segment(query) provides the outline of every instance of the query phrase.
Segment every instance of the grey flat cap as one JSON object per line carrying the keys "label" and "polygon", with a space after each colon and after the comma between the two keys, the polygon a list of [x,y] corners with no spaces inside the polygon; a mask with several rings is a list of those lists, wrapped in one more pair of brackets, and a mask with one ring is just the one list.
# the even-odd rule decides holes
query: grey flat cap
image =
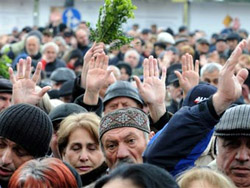
{"label": "grey flat cap", "polygon": [[233,107],[229,109],[225,112],[220,120],[220,122],[216,125],[215,132],[215,136],[250,136],[250,105],[246,104],[242,105],[240,105]]}
{"label": "grey flat cap", "polygon": [[109,86],[106,92],[103,100],[104,106],[108,101],[117,97],[128,97],[134,100],[140,104],[143,105],[143,102],[139,95],[138,91],[137,90],[130,82],[126,81],[118,81]]}
{"label": "grey flat cap", "polygon": [[60,67],[53,71],[50,77],[50,79],[56,82],[64,82],[70,80],[72,80],[76,78],[76,76],[73,70],[63,67]]}

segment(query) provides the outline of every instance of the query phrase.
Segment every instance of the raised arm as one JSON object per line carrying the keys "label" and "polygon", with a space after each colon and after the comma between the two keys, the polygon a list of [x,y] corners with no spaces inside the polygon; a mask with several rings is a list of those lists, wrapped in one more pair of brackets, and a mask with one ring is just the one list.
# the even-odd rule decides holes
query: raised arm
{"label": "raised arm", "polygon": [[89,66],[86,79],[86,90],[83,98],[83,102],[86,104],[91,105],[96,105],[98,102],[99,94],[100,90],[103,86],[110,75],[112,71],[113,70],[107,70],[109,60],[108,56],[103,53],[102,54],[98,54],[96,58],[94,57],[92,57],[89,63]]}
{"label": "raised arm", "polygon": [[12,100],[13,104],[24,103],[32,104],[33,105],[37,105],[43,96],[47,91],[51,89],[49,86],[43,87],[41,91],[36,91],[35,88],[38,81],[40,79],[40,75],[42,66],[41,62],[38,63],[35,72],[33,76],[31,78],[31,62],[32,60],[29,56],[26,60],[20,59],[18,64],[17,65],[17,73],[15,76],[12,68],[9,68],[10,79],[13,85],[13,91]]}
{"label": "raised arm", "polygon": [[91,60],[92,57],[96,58],[98,54],[100,54],[104,53],[104,43],[94,43],[92,46],[87,52],[84,57],[84,63],[81,75],[81,86],[82,88],[86,88],[86,84],[87,74],[89,68],[89,64]]}
{"label": "raised arm", "polygon": [[185,99],[187,92],[199,83],[199,61],[197,60],[196,59],[195,66],[193,64],[193,58],[190,54],[186,54],[182,56],[182,73],[178,72],[180,71],[175,71],[175,73],[179,80],[179,83],[181,87],[183,90],[183,96]]}
{"label": "raised arm", "polygon": [[219,80],[218,85],[218,89],[216,93],[214,94],[213,99],[213,105],[215,110],[218,115],[220,115],[236,100],[241,96],[242,90],[242,86],[248,75],[248,71],[246,69],[242,69],[238,72],[236,76],[234,75],[235,69],[235,67],[238,62],[238,58],[242,53],[243,49],[247,46],[247,44],[246,40],[242,40],[235,49],[225,64],[220,72]]}
{"label": "raised arm", "polygon": [[144,101],[148,106],[149,107],[150,115],[154,123],[158,121],[162,115],[166,112],[166,108],[164,100],[165,100],[165,87],[166,73],[166,69],[164,66],[162,69],[162,75],[160,79],[159,75],[159,71],[158,67],[157,60],[151,56],[150,55],[149,59],[145,59],[143,63],[144,72],[143,73],[144,79],[142,84],[140,80],[138,77],[134,77],[135,80],[140,94],[142,97]]}

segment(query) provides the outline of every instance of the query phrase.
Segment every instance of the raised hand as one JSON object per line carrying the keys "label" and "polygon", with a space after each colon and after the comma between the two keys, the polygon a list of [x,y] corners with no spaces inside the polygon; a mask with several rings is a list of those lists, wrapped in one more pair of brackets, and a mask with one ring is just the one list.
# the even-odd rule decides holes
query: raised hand
{"label": "raised hand", "polygon": [[12,68],[9,68],[10,79],[13,85],[12,103],[16,104],[21,103],[26,103],[34,105],[37,105],[43,96],[47,91],[51,89],[49,86],[43,87],[40,91],[36,91],[35,87],[37,83],[40,78],[40,75],[42,66],[41,62],[38,63],[34,74],[31,79],[31,61],[32,61],[30,57],[29,56],[26,60],[20,59],[18,64],[17,65],[17,73],[15,76]]}
{"label": "raised hand", "polygon": [[188,91],[194,87],[194,86],[198,85],[199,81],[199,61],[197,60],[196,59],[195,66],[194,68],[193,62],[193,58],[190,54],[186,54],[182,56],[182,73],[178,72],[180,71],[175,71],[175,73],[179,80],[179,83],[181,87],[183,90],[183,97],[185,97]]}
{"label": "raised hand", "polygon": [[97,104],[100,90],[102,88],[106,81],[109,77],[112,71],[113,70],[107,70],[109,59],[109,57],[103,53],[102,54],[98,54],[96,58],[94,57],[92,57],[89,63],[89,66],[86,79],[86,89],[84,97],[84,103],[88,104],[93,105]]}
{"label": "raised hand", "polygon": [[164,66],[162,69],[162,75],[160,79],[159,76],[159,71],[157,63],[157,60],[150,56],[149,59],[145,59],[143,63],[144,73],[143,72],[144,80],[142,84],[139,78],[135,76],[134,78],[136,82],[136,84],[140,94],[144,101],[149,107],[150,113],[153,120],[155,123],[166,111],[165,102],[165,91],[166,69]]}
{"label": "raised hand", "polygon": [[104,52],[104,43],[97,43],[99,44],[94,43],[92,47],[88,50],[84,57],[84,63],[81,75],[81,87],[86,88],[86,81],[87,73],[89,68],[89,64],[91,60],[92,57],[96,58],[98,54],[103,54]]}
{"label": "raised hand", "polygon": [[248,71],[246,69],[242,69],[238,72],[236,76],[234,74],[235,67],[238,62],[238,58],[242,53],[243,49],[246,48],[247,44],[246,40],[242,40],[235,49],[225,64],[220,72],[217,92],[214,94],[213,99],[213,103],[215,110],[217,113],[219,115],[225,111],[231,103],[232,103],[240,97],[242,93],[242,86],[248,75]]}
{"label": "raised hand", "polygon": [[162,61],[161,59],[158,59],[159,63],[159,67],[162,69],[164,67],[167,69],[170,65],[174,55],[172,51],[166,51],[164,54]]}

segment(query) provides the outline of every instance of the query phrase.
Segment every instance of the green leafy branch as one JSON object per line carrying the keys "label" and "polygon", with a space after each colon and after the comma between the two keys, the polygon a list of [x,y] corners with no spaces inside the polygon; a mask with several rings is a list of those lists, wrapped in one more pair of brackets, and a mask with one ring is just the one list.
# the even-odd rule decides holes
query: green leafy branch
{"label": "green leafy branch", "polygon": [[4,77],[3,78],[9,79],[9,74],[8,72],[9,66],[12,62],[12,60],[6,55],[2,55],[0,58],[0,77]]}
{"label": "green leafy branch", "polygon": [[123,45],[131,42],[132,38],[131,37],[127,37],[123,32],[121,27],[123,23],[126,23],[129,18],[134,18],[134,14],[133,9],[134,11],[137,7],[132,4],[131,0],[105,0],[105,1],[104,5],[100,8],[99,13],[98,21],[96,25],[96,29],[95,30],[91,28],[90,29],[91,34],[90,36],[90,40],[98,42],[102,42],[106,44],[110,44],[112,49],[121,47]]}

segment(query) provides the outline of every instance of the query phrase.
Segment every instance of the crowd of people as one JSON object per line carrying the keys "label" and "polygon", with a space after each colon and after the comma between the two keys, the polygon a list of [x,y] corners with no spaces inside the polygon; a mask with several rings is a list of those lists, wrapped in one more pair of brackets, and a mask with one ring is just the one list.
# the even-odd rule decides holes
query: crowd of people
{"label": "crowd of people", "polygon": [[126,33],[132,38],[131,43],[124,45],[119,49],[111,49],[112,44],[97,43],[89,40],[90,32],[86,22],[81,22],[75,32],[62,23],[55,27],[36,28],[26,27],[19,31],[15,30],[10,34],[0,36],[0,63],[4,64],[0,80],[0,187],[81,187],[110,188],[114,187],[183,188],[236,188],[250,188],[250,77],[250,37],[245,29],[234,30],[230,28],[213,34],[209,41],[204,31],[190,32],[186,26],[181,26],[176,34],[169,28],[165,30],[158,29],[156,25],[141,30],[138,24],[134,24],[131,30]]}

